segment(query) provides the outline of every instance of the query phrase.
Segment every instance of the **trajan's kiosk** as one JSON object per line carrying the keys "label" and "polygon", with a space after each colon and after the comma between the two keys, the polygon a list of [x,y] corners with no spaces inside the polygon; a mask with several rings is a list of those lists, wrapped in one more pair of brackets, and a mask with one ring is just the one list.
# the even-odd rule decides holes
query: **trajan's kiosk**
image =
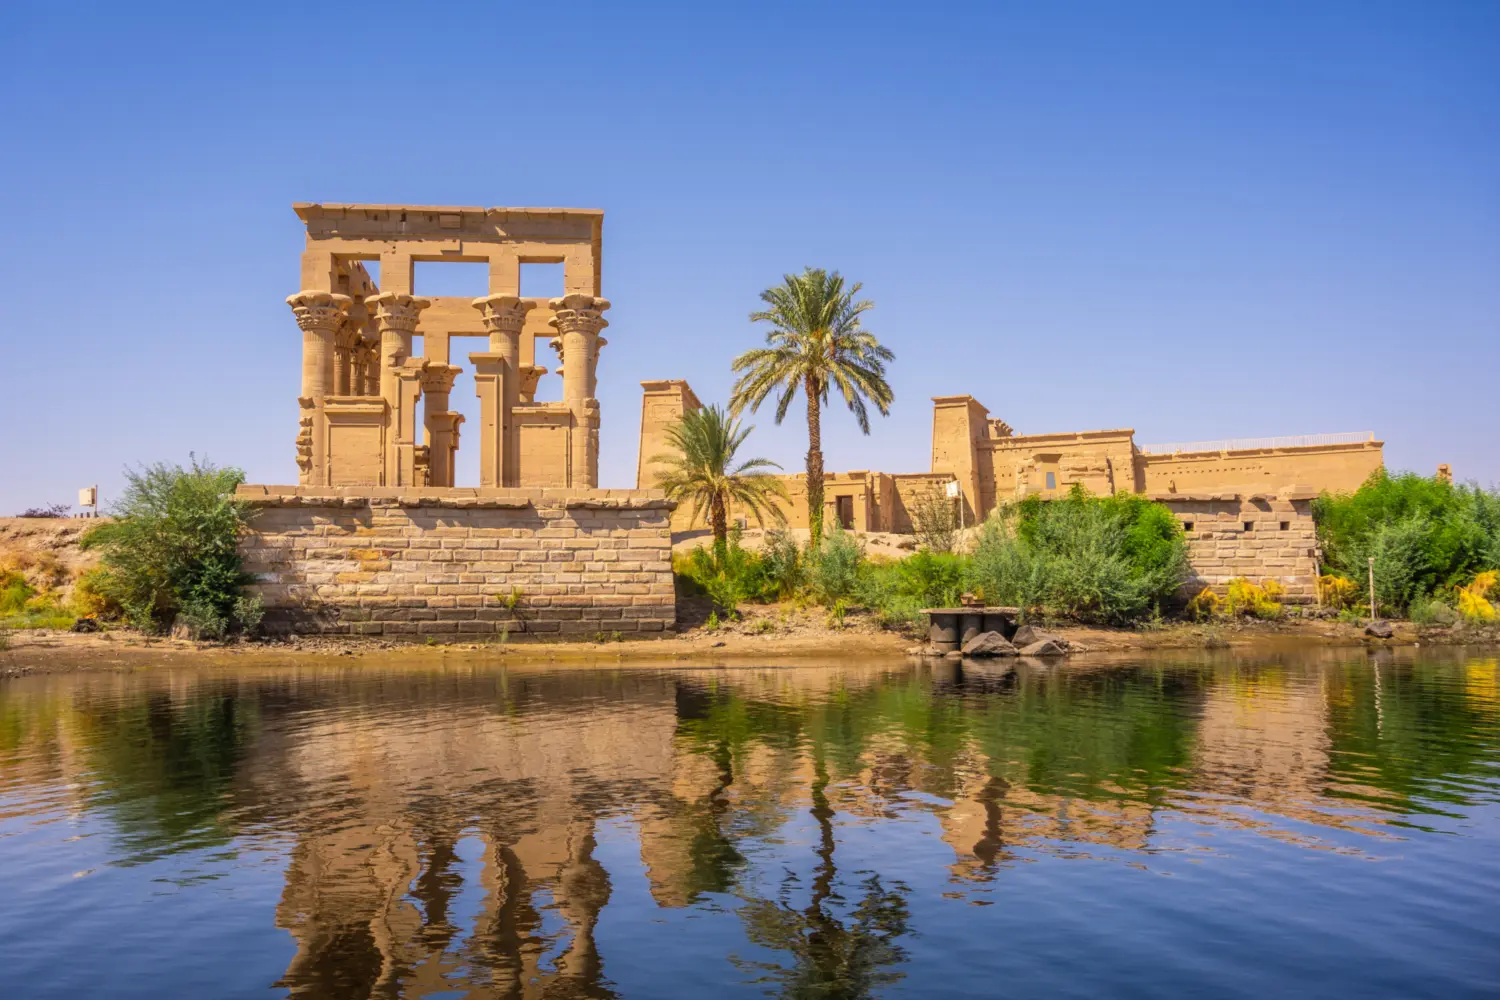
{"label": "trajan's kiosk", "polygon": [[[687,515],[650,488],[668,424],[700,403],[684,381],[644,382],[637,489],[604,491],[598,484],[600,410],[595,390],[610,302],[602,296],[602,210],[297,203],[306,231],[299,291],[287,298],[303,339],[295,486],[241,486],[241,494],[260,510],[244,549],[273,629],[384,635],[458,637],[662,633],[675,625],[670,531],[685,529]],[[1054,495],[1078,484],[1096,493],[1135,491],[1168,504],[1184,523],[1197,587],[1243,576],[1280,579],[1293,600],[1311,598],[1316,562],[1310,500],[1323,490],[1353,489],[1382,464],[1381,442],[1367,434],[1138,446],[1130,429],[1020,435],[970,396],[935,397],[930,470],[921,473],[849,472],[825,478],[826,518],[852,530],[910,532],[909,503],[922,492],[956,489],[966,518],[977,521],[1001,502],[1032,494]],[[487,264],[489,294],[478,299],[413,295],[413,265],[421,260]],[[564,295],[549,299],[520,297],[520,268],[533,263],[563,264]],[[450,392],[466,358],[480,399],[480,425],[469,429],[450,407]],[[536,401],[539,338],[553,350],[564,390],[561,402]],[[479,449],[480,484],[456,487],[454,455],[460,445]],[[803,476],[787,476],[793,527],[808,524]],[[378,260],[379,286],[364,265]]]}

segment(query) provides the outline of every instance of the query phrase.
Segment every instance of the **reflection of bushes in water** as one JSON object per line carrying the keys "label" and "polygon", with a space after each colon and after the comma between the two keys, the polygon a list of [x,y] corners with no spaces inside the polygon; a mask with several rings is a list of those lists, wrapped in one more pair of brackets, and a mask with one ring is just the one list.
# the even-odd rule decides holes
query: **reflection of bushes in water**
{"label": "reflection of bushes in water", "polygon": [[[1479,734],[1493,732],[1500,715],[1500,700],[1493,691],[1500,665],[1494,657],[1447,663],[1384,663],[1363,657],[1322,671],[1329,743],[1328,770],[1355,786],[1375,787],[1388,796],[1366,801],[1378,808],[1424,813],[1440,811],[1430,803],[1468,804],[1473,801],[1472,788],[1458,780],[1465,777],[1486,778],[1493,774],[1494,744]],[[1488,696],[1474,698],[1469,678],[1478,673],[1488,677]],[[1345,794],[1335,785],[1325,793],[1335,797]]]}
{"label": "reflection of bushes in water", "polygon": [[165,692],[154,692],[132,703],[80,707],[80,729],[95,778],[94,800],[111,814],[130,847],[141,853],[138,859],[225,842],[235,831],[222,826],[220,818],[243,756],[259,732],[259,711],[256,702],[227,691],[200,691],[177,703]]}

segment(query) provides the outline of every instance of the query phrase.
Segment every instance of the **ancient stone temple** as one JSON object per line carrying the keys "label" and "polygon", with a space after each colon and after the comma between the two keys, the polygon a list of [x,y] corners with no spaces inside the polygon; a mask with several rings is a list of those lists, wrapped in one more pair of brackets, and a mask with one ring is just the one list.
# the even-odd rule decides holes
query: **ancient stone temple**
{"label": "ancient stone temple", "polygon": [[[473,638],[670,631],[675,621],[669,518],[674,505],[657,490],[599,490],[596,375],[609,303],[601,294],[601,211],[592,210],[300,204],[293,207],[306,226],[299,292],[286,299],[303,334],[295,485],[244,485],[238,494],[259,510],[243,543],[245,562],[266,605],[269,630]],[[413,295],[414,264],[433,260],[487,264],[489,293],[478,298]],[[520,297],[520,271],[525,264],[562,264],[564,295],[546,299]],[[544,337],[557,357],[563,399],[538,403],[537,339]],[[482,414],[476,429],[451,407],[455,379],[468,361]],[[455,486],[455,456],[460,446],[480,449],[478,486]],[[378,261],[378,283],[366,265]]]}
{"label": "ancient stone temple", "polygon": [[[594,392],[608,301],[600,295],[602,211],[578,209],[538,209],[298,204],[293,207],[306,225],[300,291],[287,299],[304,336],[299,425],[296,441],[299,484],[311,486],[453,486],[454,455],[462,438],[478,440],[481,487],[597,487],[599,408]],[[487,263],[490,294],[478,298],[414,296],[413,265],[420,260]],[[448,407],[456,374],[454,339],[481,337],[480,350],[467,353],[481,405],[480,427],[463,429],[463,417]],[[520,297],[520,268],[527,263],[561,263],[565,295],[549,299]],[[537,381],[548,369],[536,363],[537,338],[545,338],[557,355],[564,390],[561,402],[535,402]],[[378,288],[364,265],[379,261]]]}
{"label": "ancient stone temple", "polygon": [[[1136,443],[1133,429],[1112,429],[1021,435],[970,395],[934,397],[930,472],[894,473],[866,470],[824,474],[824,522],[856,531],[912,533],[914,510],[935,496],[954,506],[958,522],[975,525],[998,506],[1031,496],[1060,497],[1077,485],[1096,495],[1136,492],[1166,505],[1178,516],[1187,541],[1192,574],[1188,587],[1223,586],[1236,577],[1278,580],[1294,602],[1313,600],[1317,561],[1311,502],[1322,492],[1353,491],[1383,464],[1383,443],[1369,432],[1151,445]],[[651,460],[666,451],[666,429],[684,413],[702,405],[686,381],[644,381],[638,486],[653,485],[661,466]],[[782,476],[790,501],[783,513],[790,528],[809,526],[805,475]],[[693,510],[685,505],[674,514],[673,527],[680,532],[693,527]]]}

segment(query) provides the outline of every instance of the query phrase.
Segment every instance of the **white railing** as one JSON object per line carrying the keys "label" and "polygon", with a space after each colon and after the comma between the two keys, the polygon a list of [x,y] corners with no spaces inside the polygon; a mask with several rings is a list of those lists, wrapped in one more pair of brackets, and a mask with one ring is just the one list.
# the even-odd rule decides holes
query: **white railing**
{"label": "white railing", "polygon": [[1354,444],[1376,440],[1373,432],[1346,432],[1340,433],[1218,440],[1214,441],[1181,442],[1139,445],[1137,450],[1147,454],[1162,454],[1248,450]]}

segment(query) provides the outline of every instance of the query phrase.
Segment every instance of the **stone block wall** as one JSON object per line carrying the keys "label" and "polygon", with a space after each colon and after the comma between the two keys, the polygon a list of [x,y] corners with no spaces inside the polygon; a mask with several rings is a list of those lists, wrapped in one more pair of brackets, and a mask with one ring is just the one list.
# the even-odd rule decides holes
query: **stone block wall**
{"label": "stone block wall", "polygon": [[1192,594],[1207,586],[1223,594],[1229,581],[1240,576],[1258,583],[1273,578],[1284,586],[1288,603],[1311,603],[1316,599],[1317,537],[1311,509],[1312,495],[1230,494],[1199,495],[1160,494],[1150,497],[1167,505],[1183,524],[1189,549],[1190,577],[1183,590]]}
{"label": "stone block wall", "polygon": [[252,589],[267,605],[267,631],[461,640],[591,637],[599,633],[662,634],[675,628],[675,608],[669,523],[673,505],[655,491],[535,489],[349,489],[243,486],[238,493],[257,510],[241,546],[247,570],[257,577]]}
{"label": "stone block wall", "polygon": [[913,508],[931,493],[943,498],[945,502],[957,507],[957,500],[947,500],[945,492],[947,483],[953,481],[953,476],[946,473],[896,474],[885,478],[890,482],[889,503],[882,502],[887,513],[879,530],[909,534],[915,531],[912,516]]}

